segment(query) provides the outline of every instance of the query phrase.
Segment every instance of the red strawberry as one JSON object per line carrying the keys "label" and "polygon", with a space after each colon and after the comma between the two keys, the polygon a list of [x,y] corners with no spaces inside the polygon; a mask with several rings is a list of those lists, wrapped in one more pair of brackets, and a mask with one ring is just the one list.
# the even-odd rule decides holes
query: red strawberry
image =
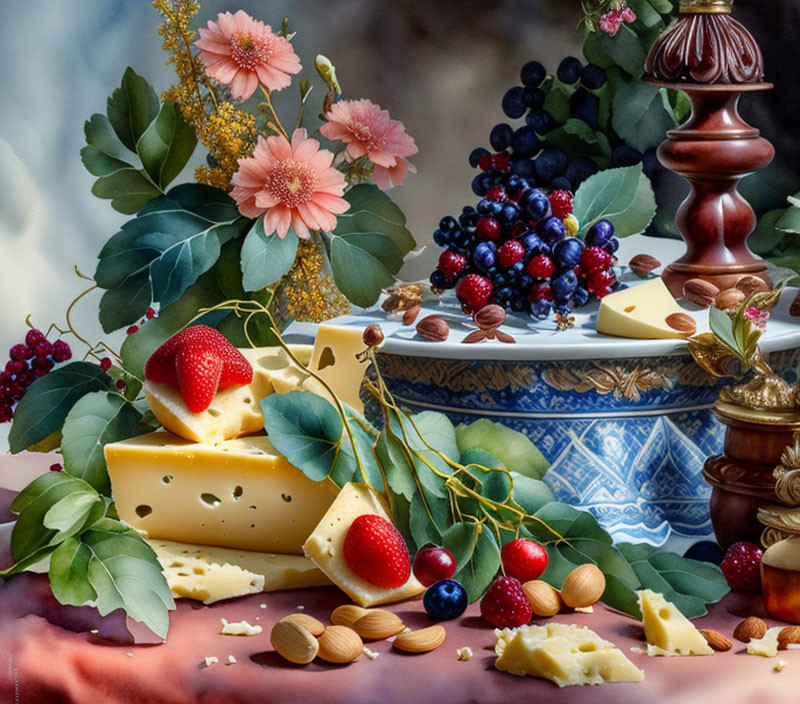
{"label": "red strawberry", "polygon": [[243,355],[218,331],[205,325],[196,325],[184,329],[167,340],[154,352],[145,364],[145,377],[149,380],[172,385],[180,389],[185,404],[191,412],[198,413],[208,408],[218,390],[234,385],[250,384],[253,377],[252,367]]}
{"label": "red strawberry", "polygon": [[533,615],[531,605],[520,581],[514,577],[502,576],[494,580],[480,602],[480,609],[482,617],[491,625],[498,628],[522,626],[530,622]]}
{"label": "red strawberry", "polygon": [[565,190],[557,190],[550,193],[548,197],[553,215],[563,220],[572,213],[573,207],[573,202],[571,194]]}
{"label": "red strawberry", "polygon": [[401,534],[391,522],[380,516],[372,514],[365,514],[356,518],[349,528],[345,537],[343,548],[344,559],[353,571],[368,582],[385,589],[398,588],[407,582],[411,573],[411,564],[409,551]]}
{"label": "red strawberry", "polygon": [[501,557],[504,570],[508,575],[514,577],[523,583],[532,580],[538,579],[545,570],[549,560],[548,553],[540,544],[533,540],[521,538],[511,541],[504,545],[501,551]]}
{"label": "red strawberry", "polygon": [[731,589],[736,590],[755,592],[759,592],[761,587],[760,572],[760,565],[763,553],[762,549],[755,543],[744,541],[733,544],[729,547],[722,562],[720,567]]}
{"label": "red strawberry", "polygon": [[476,312],[488,304],[493,290],[493,285],[489,279],[483,276],[476,274],[469,274],[461,280],[456,288],[456,294],[466,313]]}

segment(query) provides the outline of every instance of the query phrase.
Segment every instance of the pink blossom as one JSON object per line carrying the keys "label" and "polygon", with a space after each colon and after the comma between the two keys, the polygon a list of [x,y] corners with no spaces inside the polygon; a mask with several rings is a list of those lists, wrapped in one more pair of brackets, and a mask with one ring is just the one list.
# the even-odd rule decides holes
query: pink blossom
{"label": "pink blossom", "polygon": [[764,330],[770,315],[768,311],[762,311],[754,306],[749,306],[744,313],[744,317],[758,328]]}
{"label": "pink blossom", "polygon": [[624,22],[629,24],[635,22],[637,18],[637,16],[633,9],[627,5],[623,5],[620,12],[620,17]]}
{"label": "pink blossom", "polygon": [[216,22],[208,21],[208,28],[199,28],[200,38],[193,43],[201,50],[199,57],[206,67],[206,74],[222,83],[230,85],[232,95],[236,100],[243,101],[251,97],[261,82],[269,91],[276,91],[288,87],[291,82],[291,75],[301,71],[301,64],[290,42],[274,33],[270,26],[254,19],[241,9],[234,14],[227,12],[218,14]]}
{"label": "pink blossom", "polygon": [[320,133],[329,139],[346,143],[345,156],[350,161],[366,155],[374,165],[374,175],[376,183],[381,189],[386,190],[402,183],[409,171],[416,173],[415,167],[405,158],[419,152],[414,139],[408,135],[402,122],[391,119],[388,111],[366,99],[350,101],[337,101],[324,116],[329,121],[320,128]]}
{"label": "pink blossom", "polygon": [[617,10],[611,10],[601,16],[598,22],[599,28],[604,32],[612,35],[616,33],[622,21],[621,13]]}
{"label": "pink blossom", "polygon": [[257,217],[264,213],[264,231],[268,236],[274,232],[281,238],[286,237],[290,227],[299,238],[309,239],[311,230],[332,231],[337,225],[336,214],[344,213],[350,205],[342,196],[346,185],[344,175],[332,166],[334,156],[332,152],[320,149],[319,141],[307,137],[306,129],[296,129],[290,143],[284,136],[259,137],[252,157],[239,159],[239,169],[232,178],[234,186],[230,194],[238,204],[240,212],[247,217]]}

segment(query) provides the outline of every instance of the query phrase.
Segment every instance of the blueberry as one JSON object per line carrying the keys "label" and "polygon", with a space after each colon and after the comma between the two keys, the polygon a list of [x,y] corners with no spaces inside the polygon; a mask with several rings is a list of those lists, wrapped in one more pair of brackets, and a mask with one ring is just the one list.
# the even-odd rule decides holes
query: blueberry
{"label": "blueberry", "polygon": [[580,79],[583,86],[590,90],[596,90],[602,87],[605,83],[607,79],[607,75],[604,69],[593,64],[587,64],[581,71]]}
{"label": "blueberry", "polygon": [[505,150],[510,146],[514,131],[512,127],[505,123],[499,123],[493,127],[490,133],[490,143],[493,149],[499,152]]}
{"label": "blueberry", "polygon": [[526,124],[534,128],[535,131],[539,134],[544,134],[551,130],[555,127],[555,122],[551,114],[547,110],[541,109],[533,110],[526,116]]}
{"label": "blueberry", "polygon": [[522,291],[527,291],[534,283],[534,277],[527,273],[524,273],[520,278],[518,283],[519,287]]}
{"label": "blueberry", "polygon": [[447,280],[447,278],[443,272],[437,268],[431,273],[430,278],[430,282],[433,287],[439,289],[445,289],[453,287]]}
{"label": "blueberry", "polygon": [[624,290],[628,288],[628,285],[624,283],[617,281],[615,281],[615,283],[611,285],[612,291]]}
{"label": "blueberry", "polygon": [[552,190],[564,190],[572,192],[573,190],[573,184],[565,177],[561,176],[553,179],[550,184]]}
{"label": "blueberry", "polygon": [[549,316],[551,309],[551,301],[541,300],[539,301],[535,301],[531,303],[530,311],[531,315],[534,319],[541,320],[545,319]]}
{"label": "blueberry", "polygon": [[517,312],[521,312],[527,308],[528,302],[521,297],[517,297],[511,302],[512,311]]}
{"label": "blueberry", "polygon": [[514,202],[508,202],[503,205],[503,209],[500,218],[503,222],[511,224],[518,219],[520,212],[519,207]]}
{"label": "blueberry", "polygon": [[644,173],[649,177],[663,170],[664,168],[658,159],[655,148],[650,148],[644,152],[642,160]]}
{"label": "blueberry", "polygon": [[507,190],[512,196],[517,197],[521,193],[529,189],[530,185],[527,179],[517,174],[512,174],[507,185]]}
{"label": "blueberry", "polygon": [[722,562],[725,553],[717,543],[710,541],[701,541],[694,544],[685,552],[684,557],[695,560],[712,563],[718,565]]}
{"label": "blueberry", "polygon": [[573,116],[582,120],[589,124],[593,129],[597,129],[598,125],[599,107],[599,98],[583,88],[578,88],[569,98],[570,111]]}
{"label": "blueberry", "polygon": [[493,282],[497,287],[501,287],[505,286],[508,282],[507,277],[505,273],[498,270],[497,274],[493,277]]}
{"label": "blueberry", "polygon": [[458,222],[454,217],[450,216],[446,216],[440,220],[439,227],[443,232],[451,232],[458,229]]}
{"label": "blueberry", "polygon": [[552,279],[551,284],[554,297],[560,302],[566,302],[571,298],[578,285],[578,278],[574,271],[570,268],[560,274]]}
{"label": "blueberry", "polygon": [[485,241],[477,245],[474,250],[473,259],[475,266],[486,271],[495,266],[496,260],[496,245],[492,242]]}
{"label": "blueberry", "polygon": [[553,248],[553,254],[558,266],[571,269],[577,265],[584,247],[583,242],[575,237],[569,237],[556,243]]}
{"label": "blueberry", "polygon": [[432,618],[440,620],[448,620],[456,618],[463,614],[469,604],[466,590],[457,580],[446,579],[436,582],[427,588],[423,597],[423,605],[428,615]]}
{"label": "blueberry", "polygon": [[614,167],[626,167],[633,166],[641,162],[642,162],[642,153],[625,143],[614,148],[612,152],[612,162]]}
{"label": "blueberry", "polygon": [[549,254],[549,248],[537,234],[529,234],[522,239],[523,246],[525,246],[526,254],[530,256],[537,256],[540,254]]}
{"label": "blueberry", "polygon": [[592,159],[588,157],[579,157],[570,161],[565,174],[566,178],[576,187],[590,176],[598,172],[599,168],[596,162]]}
{"label": "blueberry", "polygon": [[607,242],[604,248],[611,254],[614,254],[619,248],[619,240],[615,237],[611,237]]}
{"label": "blueberry", "polygon": [[487,149],[480,147],[482,148],[477,148],[472,151],[469,156],[469,163],[471,167],[478,168],[480,158],[483,156],[489,155],[490,153]]}
{"label": "blueberry", "polygon": [[589,301],[590,295],[588,290],[582,286],[578,286],[573,293],[572,297],[572,301],[575,307],[580,307],[585,305]]}
{"label": "blueberry", "polygon": [[543,65],[537,61],[530,61],[524,64],[520,72],[521,81],[525,86],[538,87],[545,80],[547,73]]}
{"label": "blueberry", "polygon": [[558,80],[565,84],[571,85],[576,83],[580,80],[582,68],[580,60],[575,57],[569,56],[563,59],[559,65],[557,71],[557,76]]}
{"label": "blueberry", "polygon": [[528,99],[523,86],[516,86],[509,89],[505,94],[502,100],[502,109],[504,114],[510,118],[515,119],[522,117],[525,113],[528,107]]}
{"label": "blueberry", "polygon": [[525,178],[529,178],[533,176],[535,172],[535,166],[534,161],[528,158],[510,159],[510,169],[513,173]]}
{"label": "blueberry", "polygon": [[500,202],[496,201],[491,201],[491,208],[490,212],[492,216],[496,218],[500,218],[503,214],[504,204]]}
{"label": "blueberry", "polygon": [[514,297],[514,291],[507,286],[505,286],[496,291],[495,298],[496,302],[500,305],[505,306],[511,303],[511,302]]}
{"label": "blueberry", "polygon": [[515,263],[510,267],[509,266],[507,275],[510,282],[518,282],[525,273],[525,266],[524,262],[520,261]]}
{"label": "blueberry", "polygon": [[542,108],[544,104],[546,96],[545,92],[539,88],[526,87],[525,90],[528,107],[533,110],[538,110]]}
{"label": "blueberry", "polygon": [[614,226],[608,219],[601,219],[592,225],[587,232],[585,238],[585,242],[587,246],[597,246],[601,247],[605,245],[614,234]]}
{"label": "blueberry", "polygon": [[562,148],[556,147],[554,148],[546,148],[540,153],[535,162],[536,172],[537,177],[543,181],[548,183],[558,176],[564,175],[569,161],[568,153]]}
{"label": "blueberry", "polygon": [[541,220],[547,217],[551,214],[551,208],[549,200],[546,194],[541,189],[531,189],[521,194],[518,201],[520,207],[523,208],[532,220],[537,221]]}
{"label": "blueberry", "polygon": [[433,240],[436,245],[440,247],[444,247],[448,244],[449,240],[449,233],[446,233],[441,230],[437,228],[433,233]]}
{"label": "blueberry", "polygon": [[490,179],[489,174],[485,172],[482,172],[474,177],[471,183],[471,187],[474,194],[478,196],[484,196],[487,194],[490,187]]}
{"label": "blueberry", "polygon": [[469,230],[475,227],[480,216],[473,207],[467,205],[463,210],[458,219],[462,228]]}
{"label": "blueberry", "polygon": [[566,229],[562,221],[558,217],[552,216],[540,221],[537,227],[538,233],[545,243],[551,246],[566,237]]}
{"label": "blueberry", "polygon": [[531,156],[537,152],[539,148],[539,140],[534,129],[526,125],[516,130],[513,135],[511,142],[511,146],[515,157],[527,157]]}

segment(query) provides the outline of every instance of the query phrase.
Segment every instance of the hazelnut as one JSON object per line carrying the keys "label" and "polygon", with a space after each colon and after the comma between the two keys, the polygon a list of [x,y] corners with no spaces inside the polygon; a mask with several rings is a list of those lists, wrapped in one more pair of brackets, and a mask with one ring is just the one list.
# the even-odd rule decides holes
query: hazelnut
{"label": "hazelnut", "polygon": [[417,324],[416,329],[417,334],[425,340],[437,342],[445,341],[449,335],[450,330],[446,321],[439,316],[431,315],[424,318]]}

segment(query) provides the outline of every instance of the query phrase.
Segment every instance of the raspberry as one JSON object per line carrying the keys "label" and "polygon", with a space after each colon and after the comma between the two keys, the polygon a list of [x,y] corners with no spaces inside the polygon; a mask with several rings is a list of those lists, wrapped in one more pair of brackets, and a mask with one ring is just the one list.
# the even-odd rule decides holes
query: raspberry
{"label": "raspberry", "polygon": [[760,566],[763,550],[755,543],[743,541],[733,544],[727,551],[720,567],[731,589],[740,591],[759,592],[761,587],[760,574]]}
{"label": "raspberry", "polygon": [[528,301],[535,302],[543,300],[548,301],[553,301],[553,293],[550,284],[546,283],[540,283],[533,285],[527,295]]}
{"label": "raspberry", "polygon": [[63,467],[61,463],[55,463],[49,466],[50,471],[54,471],[58,472],[63,470]]}
{"label": "raspberry", "polygon": [[616,277],[611,269],[602,270],[596,271],[589,276],[587,287],[589,291],[595,294],[598,298],[602,298],[610,292],[610,288],[615,283]]}
{"label": "raspberry", "polygon": [[501,233],[501,228],[499,223],[496,219],[489,217],[482,217],[478,222],[476,228],[476,233],[479,239],[494,241],[498,239]]}
{"label": "raspberry", "polygon": [[10,359],[14,361],[24,361],[31,358],[34,354],[32,349],[28,346],[24,344],[17,344],[10,349],[9,354]]}
{"label": "raspberry", "polygon": [[494,166],[494,156],[490,154],[486,154],[481,156],[478,163],[479,168],[483,171],[487,171],[491,170]]}
{"label": "raspberry", "polygon": [[23,370],[27,368],[23,361],[13,360],[9,360],[5,366],[5,370],[8,374],[13,375],[17,375],[23,372]]}
{"label": "raspberry", "polygon": [[491,201],[495,201],[500,202],[506,200],[506,195],[503,189],[499,187],[492,187],[488,192],[486,198]]}
{"label": "raspberry", "polygon": [[571,194],[565,190],[557,190],[550,193],[548,197],[553,215],[563,220],[572,213],[573,205]]}
{"label": "raspberry", "polygon": [[493,290],[493,285],[489,279],[477,274],[468,274],[461,281],[456,288],[456,294],[465,312],[468,313],[476,312],[488,304]]}
{"label": "raspberry", "polygon": [[107,357],[101,359],[99,365],[101,369],[105,372],[106,372],[111,368],[112,364],[111,359]]}
{"label": "raspberry", "polygon": [[0,423],[8,422],[13,419],[13,410],[9,404],[0,404]]}
{"label": "raspberry", "polygon": [[50,342],[46,340],[42,340],[36,344],[33,348],[35,356],[40,358],[49,356],[52,352],[53,346]]}
{"label": "raspberry", "polygon": [[463,256],[451,250],[444,250],[439,258],[438,267],[445,275],[449,282],[454,280],[466,266],[466,258]]}
{"label": "raspberry", "polygon": [[48,373],[54,366],[54,362],[45,356],[37,356],[31,361],[32,368],[37,377],[41,377]]}
{"label": "raspberry", "polygon": [[8,371],[0,372],[0,385],[7,386],[14,382],[14,375]]}
{"label": "raspberry", "polygon": [[155,316],[155,310],[151,307],[149,307],[146,312],[145,316],[147,320],[152,320]]}
{"label": "raspberry", "polygon": [[123,391],[125,390],[127,385],[125,381],[119,378],[116,382],[116,387],[119,391]]}
{"label": "raspberry", "polygon": [[345,537],[342,550],[345,561],[354,572],[367,581],[385,589],[399,588],[406,583],[411,573],[410,554],[401,534],[391,522],[381,516],[370,514],[364,514],[356,518],[350,526]]}
{"label": "raspberry", "polygon": [[71,348],[67,343],[61,340],[58,340],[53,343],[52,356],[53,361],[60,363],[69,360],[72,356]]}
{"label": "raspberry", "polygon": [[46,339],[44,334],[40,330],[36,329],[32,329],[27,332],[25,339],[25,343],[28,347],[33,348],[40,342],[44,341]]}
{"label": "raspberry", "polygon": [[514,627],[521,626],[529,623],[533,615],[530,603],[520,581],[514,577],[502,576],[494,580],[480,602],[480,609],[482,617],[491,625],[497,628]]}
{"label": "raspberry", "polygon": [[129,336],[134,334],[139,331],[139,326],[137,325],[132,325],[127,328],[126,333]]}
{"label": "raspberry", "polygon": [[607,269],[612,265],[613,259],[611,254],[601,247],[586,247],[581,254],[579,263],[586,276],[589,276],[596,271]]}
{"label": "raspberry", "polygon": [[530,274],[535,278],[540,279],[546,279],[550,277],[555,270],[555,266],[552,260],[546,255],[542,254],[532,258],[528,264],[527,269]]}
{"label": "raspberry", "polygon": [[514,264],[522,260],[525,254],[525,249],[521,242],[514,240],[509,240],[500,247],[497,252],[498,260],[503,267],[509,268]]}
{"label": "raspberry", "polygon": [[510,159],[508,152],[503,152],[499,152],[492,156],[494,157],[493,166],[494,168],[500,171],[509,171]]}

